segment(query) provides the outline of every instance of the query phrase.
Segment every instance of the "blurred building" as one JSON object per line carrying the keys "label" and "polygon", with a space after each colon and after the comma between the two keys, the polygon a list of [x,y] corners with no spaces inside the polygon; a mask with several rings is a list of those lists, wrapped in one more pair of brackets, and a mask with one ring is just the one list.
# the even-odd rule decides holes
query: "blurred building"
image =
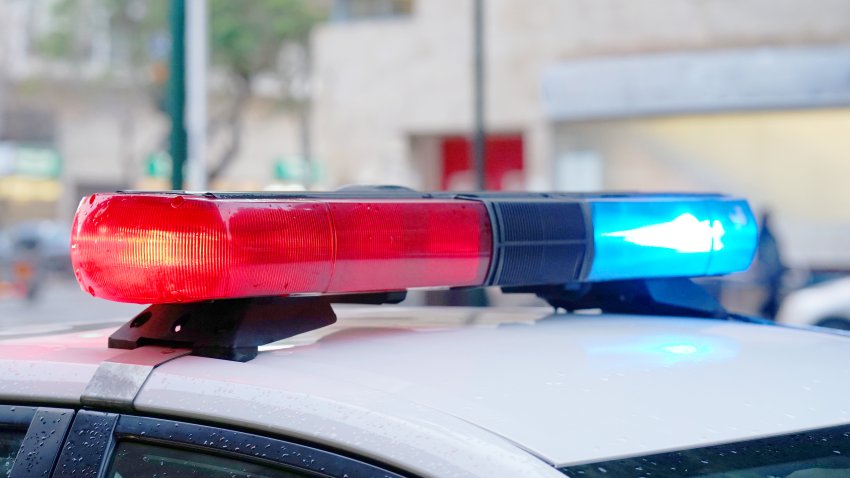
{"label": "blurred building", "polygon": [[[750,197],[758,207],[775,212],[778,240],[795,264],[850,268],[850,189],[842,185],[850,171],[850,59],[850,0],[593,0],[485,0],[487,95],[487,187],[492,189],[571,190],[718,190]],[[470,189],[471,184],[469,136],[472,123],[472,0],[335,0],[330,22],[314,31],[312,58],[312,122],[306,137],[297,117],[282,105],[279,80],[272,71],[255,82],[238,155],[214,187],[226,189],[289,188],[307,176],[316,187],[331,188],[350,183],[394,183],[424,189]],[[56,19],[52,9],[58,0],[0,0],[0,226],[28,218],[69,218],[82,195],[101,190],[168,187],[167,119],[161,112],[163,72],[129,62],[117,33],[97,11],[87,17],[80,58],[70,63],[42,56],[37,44]],[[214,115],[227,100],[227,85],[212,71],[210,112]],[[228,145],[214,134],[209,145],[211,164]],[[312,143],[313,170],[304,168],[303,143]],[[165,58],[168,49],[155,41],[149,46]],[[128,9],[149,2],[127,0]]]}
{"label": "blurred building", "polygon": [[[620,190],[718,190],[750,197],[759,208],[774,210],[781,240],[794,263],[827,267],[850,267],[850,252],[843,246],[850,238],[850,189],[842,186],[850,171],[850,134],[850,26],[850,3],[845,0],[542,0],[530,3],[520,0],[485,0],[488,146],[488,187],[497,189]],[[425,189],[440,188],[463,189],[472,186],[468,139],[472,124],[472,0],[337,0],[335,20],[319,29],[314,37],[316,95],[314,104],[316,152],[331,174],[331,183],[397,183]]]}
{"label": "blurred building", "polygon": [[[48,57],[39,46],[54,22],[67,20],[56,16],[57,0],[0,0],[0,228],[27,219],[55,219],[69,221],[81,196],[96,192],[130,188],[169,189],[170,161],[166,155],[169,121],[162,111],[168,49],[166,37],[148,46],[163,58],[161,64],[136,64],[127,54],[122,37],[96,8],[98,2],[79,2],[94,9],[84,21],[83,36],[76,38],[78,57],[72,60]],[[298,182],[304,173],[299,151],[298,119],[281,105],[280,83],[271,74],[257,80],[245,116],[238,155],[214,186],[224,189],[260,189],[268,187],[286,187]],[[218,72],[212,72],[209,110],[214,121],[229,99],[227,85]],[[209,151],[212,163],[228,145],[225,136],[211,132]],[[126,1],[127,9],[145,5],[144,1]]]}

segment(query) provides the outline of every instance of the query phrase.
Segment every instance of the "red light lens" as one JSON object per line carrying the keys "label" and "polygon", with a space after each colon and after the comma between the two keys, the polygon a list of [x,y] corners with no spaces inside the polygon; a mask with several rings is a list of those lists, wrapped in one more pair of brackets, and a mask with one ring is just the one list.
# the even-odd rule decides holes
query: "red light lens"
{"label": "red light lens", "polygon": [[167,303],[243,297],[313,293],[348,293],[399,290],[417,287],[471,286],[484,284],[492,249],[491,227],[484,204],[459,200],[385,200],[351,201],[217,199],[185,195],[145,194],[104,194],[85,199],[76,213],[72,237],[72,261],[80,287],[96,296],[114,301],[144,303]]}
{"label": "red light lens", "polygon": [[327,291],[336,292],[394,290],[417,287],[483,285],[486,276],[492,250],[492,233],[486,209],[483,204],[469,201],[449,201],[412,200],[400,202],[329,202],[328,206],[334,223],[337,247],[335,266]]}

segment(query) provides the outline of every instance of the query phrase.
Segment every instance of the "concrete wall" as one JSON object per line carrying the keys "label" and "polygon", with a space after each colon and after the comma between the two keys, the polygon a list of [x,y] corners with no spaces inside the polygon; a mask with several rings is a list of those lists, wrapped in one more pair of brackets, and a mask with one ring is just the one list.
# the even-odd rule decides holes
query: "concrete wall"
{"label": "concrete wall", "polygon": [[[527,188],[542,189],[553,188],[551,124],[545,120],[540,93],[541,72],[549,65],[569,59],[654,52],[739,48],[743,47],[850,43],[850,0],[570,0],[488,0],[486,6],[488,124],[492,130],[524,132],[526,144]],[[334,183],[398,183],[422,188],[423,154],[414,151],[409,138],[438,133],[466,133],[472,121],[471,76],[471,0],[421,0],[415,3],[413,16],[328,24],[315,33],[315,70],[318,93],[315,105],[316,156],[327,163]]]}
{"label": "concrete wall", "polygon": [[[825,109],[818,110],[723,114],[598,121],[563,124],[557,127],[555,148],[560,151],[594,152],[601,171],[598,187],[611,190],[670,191],[720,191],[748,198],[759,211],[771,211],[786,258],[794,265],[830,268],[850,266],[850,252],[846,246],[850,236],[850,189],[846,185],[850,170],[850,134],[850,109]],[[555,160],[570,162],[570,155]]]}

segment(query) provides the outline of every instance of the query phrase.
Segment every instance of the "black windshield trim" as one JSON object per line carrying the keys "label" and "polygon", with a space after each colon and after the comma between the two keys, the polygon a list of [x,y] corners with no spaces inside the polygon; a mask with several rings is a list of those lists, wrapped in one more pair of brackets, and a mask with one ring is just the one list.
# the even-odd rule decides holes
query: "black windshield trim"
{"label": "black windshield trim", "polygon": [[838,450],[844,450],[839,456],[850,456],[850,424],[832,427],[712,446],[578,465],[571,465],[557,468],[568,477],[629,476],[650,476],[654,478],[698,476],[798,461],[803,461],[821,457]]}

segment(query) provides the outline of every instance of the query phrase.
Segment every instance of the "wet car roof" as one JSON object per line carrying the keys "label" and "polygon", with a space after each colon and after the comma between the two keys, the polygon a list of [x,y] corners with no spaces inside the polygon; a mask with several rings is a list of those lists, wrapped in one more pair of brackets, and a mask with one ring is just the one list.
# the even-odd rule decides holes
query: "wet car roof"
{"label": "wet car roof", "polygon": [[[844,400],[850,390],[847,337],[773,326],[713,320],[598,315],[551,315],[551,309],[384,308],[339,307],[339,324],[275,344],[250,363],[237,363],[185,355],[155,368],[134,403],[137,411],[231,424],[339,446],[396,464],[426,463],[445,448],[435,445],[474,440],[522,461],[508,452],[512,443],[555,466],[742,440],[850,422],[850,409]],[[64,335],[32,335],[8,339],[0,351],[0,373],[4,400],[43,399],[76,402],[100,362],[123,352],[104,348],[107,330],[76,330]]]}

